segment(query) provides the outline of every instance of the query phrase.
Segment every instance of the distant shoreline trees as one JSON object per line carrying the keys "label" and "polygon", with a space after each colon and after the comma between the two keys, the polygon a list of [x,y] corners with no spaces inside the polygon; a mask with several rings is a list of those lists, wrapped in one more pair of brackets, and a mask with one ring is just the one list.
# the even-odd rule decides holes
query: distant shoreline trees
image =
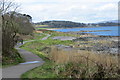
{"label": "distant shoreline trees", "polygon": [[[37,25],[49,25],[47,26],[43,26],[44,29],[44,27],[59,28],[68,28],[81,27],[86,27],[95,26],[93,27],[102,26],[118,26],[118,23],[109,22],[101,23],[87,23],[89,24],[83,23],[78,23],[70,21],[57,21],[53,20],[55,21],[47,21],[35,23],[33,24]],[[39,26],[41,27],[43,27],[41,26]]]}
{"label": "distant shoreline trees", "polygon": [[35,23],[37,25],[48,25],[49,27],[56,28],[66,28],[79,27],[85,27],[87,25],[83,23],[79,23],[68,21],[43,21],[45,22]]}

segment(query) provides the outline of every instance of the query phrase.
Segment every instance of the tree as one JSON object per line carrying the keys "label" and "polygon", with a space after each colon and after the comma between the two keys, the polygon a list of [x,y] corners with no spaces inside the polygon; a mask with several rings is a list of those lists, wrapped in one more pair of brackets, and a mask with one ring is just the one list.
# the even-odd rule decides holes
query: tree
{"label": "tree", "polygon": [[26,34],[24,35],[32,34],[34,29],[31,22],[32,22],[32,18],[29,14],[29,16],[25,14],[16,13],[14,14],[15,20],[15,21],[18,25],[18,33],[21,34]]}
{"label": "tree", "polygon": [[[19,6],[15,5],[16,4],[12,2],[7,0],[4,0],[0,1],[0,8],[2,19],[2,55],[5,56],[9,56],[7,55],[12,56],[13,54],[13,52],[11,52],[15,45],[16,35],[18,33],[23,34],[21,33],[25,34],[29,34],[32,33],[33,29],[32,24],[31,25],[30,21],[32,18],[31,16],[24,14],[23,15],[19,13],[16,12],[16,11]],[[27,25],[27,29],[26,27]]]}
{"label": "tree", "polygon": [[2,19],[1,12],[1,8],[0,10],[0,56],[2,56]]}
{"label": "tree", "polygon": [[[14,28],[15,28],[15,26],[13,22],[13,16],[12,15],[8,15],[7,12],[11,9],[9,8],[13,7],[13,3],[6,0],[2,0],[1,2],[0,0],[0,12],[1,10],[0,14],[1,12],[2,22],[2,51],[3,55],[10,53],[11,53],[10,50],[11,52],[10,48],[11,50],[14,46],[14,45],[13,41],[15,40],[13,40],[16,34],[16,32]],[[16,9],[17,8],[13,9],[16,10]]]}

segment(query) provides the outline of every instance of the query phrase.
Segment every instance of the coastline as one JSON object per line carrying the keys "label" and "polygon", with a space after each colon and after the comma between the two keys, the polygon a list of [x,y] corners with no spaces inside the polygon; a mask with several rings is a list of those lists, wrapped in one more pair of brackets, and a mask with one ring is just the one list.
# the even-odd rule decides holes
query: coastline
{"label": "coastline", "polygon": [[[90,31],[92,30],[86,31],[88,30],[84,31],[82,30],[80,31],[73,31],[63,32],[61,33],[66,33],[80,35],[88,35],[94,37],[116,37],[120,38],[120,36],[113,36],[101,35],[97,35],[90,33],[79,33],[82,32],[93,32],[106,31],[112,31],[110,30],[98,30]],[[59,29],[67,29],[69,28],[52,28],[50,29],[40,29],[37,31],[51,31]],[[57,32],[61,32],[59,31],[54,31]],[[72,29],[73,28],[71,28],[68,29]]]}
{"label": "coastline", "polygon": [[[46,30],[50,30],[63,29],[71,29],[76,28],[74,29],[81,28],[94,28],[103,27],[107,27],[109,26],[85,26],[83,27],[78,27],[66,28],[51,28],[47,27],[50,28]],[[114,26],[110,26],[109,27],[113,27]]]}

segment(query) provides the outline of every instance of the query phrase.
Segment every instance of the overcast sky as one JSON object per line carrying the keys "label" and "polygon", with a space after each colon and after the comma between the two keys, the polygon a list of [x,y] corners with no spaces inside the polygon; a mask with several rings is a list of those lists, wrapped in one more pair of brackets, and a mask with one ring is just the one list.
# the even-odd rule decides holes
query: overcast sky
{"label": "overcast sky", "polygon": [[21,5],[20,8],[21,8],[20,11],[22,13],[28,14],[32,16],[33,20],[33,22],[37,22],[49,20],[62,20],[78,22],[82,22],[86,23],[93,22],[97,22],[111,20],[117,20],[118,14],[118,1],[120,0],[16,0],[14,1]]}

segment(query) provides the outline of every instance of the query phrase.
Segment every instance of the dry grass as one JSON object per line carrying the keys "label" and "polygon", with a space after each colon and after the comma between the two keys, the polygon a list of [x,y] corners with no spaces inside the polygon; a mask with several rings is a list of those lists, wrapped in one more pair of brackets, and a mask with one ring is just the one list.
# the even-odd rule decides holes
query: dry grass
{"label": "dry grass", "polygon": [[86,58],[88,58],[89,62],[90,64],[90,62],[93,63],[97,63],[109,66],[112,64],[116,64],[114,65],[118,64],[118,56],[114,56],[109,54],[97,54],[91,51],[77,50],[72,50],[66,51],[62,49],[59,49],[55,47],[52,47],[50,55],[52,60],[53,60],[57,63],[65,63],[72,62],[76,63],[77,62],[81,62],[85,63],[86,62]]}
{"label": "dry grass", "polygon": [[[62,49],[59,49],[55,47],[52,47],[50,55],[49,55],[51,60],[53,60],[57,65],[59,64],[63,64],[72,63],[74,64],[70,69],[74,71],[75,70],[80,71],[84,71],[82,72],[81,72],[82,74],[85,70],[85,72],[88,71],[85,75],[84,73],[84,76],[93,78],[93,76],[96,77],[96,76],[101,77],[114,77],[118,76],[117,70],[118,72],[119,70],[120,69],[118,65],[119,65],[118,59],[119,59],[117,55],[115,56],[108,54],[97,54],[91,51],[77,50],[71,50],[67,51]],[[79,66],[75,64],[79,64],[84,65],[83,67],[79,67]],[[69,70],[67,69],[65,70],[68,70],[63,73],[67,74],[66,72],[70,73],[69,72]],[[76,76],[79,77],[77,76],[81,77],[80,75]],[[101,75],[102,73],[102,76],[97,76],[100,75]],[[73,73],[69,74],[70,75]]]}

